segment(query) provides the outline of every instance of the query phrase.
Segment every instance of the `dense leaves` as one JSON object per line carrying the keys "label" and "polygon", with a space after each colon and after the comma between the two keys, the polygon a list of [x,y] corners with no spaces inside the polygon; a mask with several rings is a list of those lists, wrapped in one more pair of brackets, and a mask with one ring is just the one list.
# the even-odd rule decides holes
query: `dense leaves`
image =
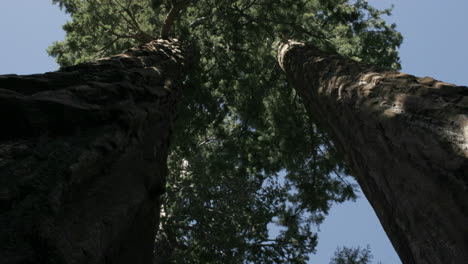
{"label": "dense leaves", "polygon": [[287,84],[276,63],[275,50],[278,43],[292,38],[312,42],[323,49],[334,50],[349,57],[389,68],[399,68],[397,48],[401,42],[401,35],[379,17],[390,12],[376,10],[362,0],[166,0],[52,0],[68,12],[73,19],[64,26],[67,35],[64,41],[55,43],[48,51],[62,65],[69,65],[116,53],[157,37],[168,13],[179,5],[185,5],[174,24],[170,34],[196,47],[198,63],[187,76],[185,90],[180,100],[178,121],[176,125],[169,162],[170,174],[167,180],[167,193],[163,198],[160,231],[156,240],[156,263],[305,263],[318,241],[312,227],[321,222],[333,203],[355,198],[354,186],[345,179],[346,169],[326,135],[320,131],[306,113],[300,99]]}
{"label": "dense leaves", "polygon": [[[329,264],[371,264],[373,257],[369,246],[366,247],[361,249],[360,247],[354,248],[342,247],[344,248],[339,248],[335,251],[334,255]],[[381,262],[378,263],[381,264]]]}

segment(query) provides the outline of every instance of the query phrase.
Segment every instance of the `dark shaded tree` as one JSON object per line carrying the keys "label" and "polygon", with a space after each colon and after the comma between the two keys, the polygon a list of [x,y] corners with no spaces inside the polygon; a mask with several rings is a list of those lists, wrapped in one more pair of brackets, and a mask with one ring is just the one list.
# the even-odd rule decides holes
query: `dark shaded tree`
{"label": "dark shaded tree", "polygon": [[170,136],[178,98],[189,62],[181,53],[189,53],[176,41],[154,41],[141,47],[129,50],[124,53],[97,61],[64,68],[56,72],[26,76],[8,75],[0,76],[0,119],[2,123],[0,143],[0,260],[4,264],[45,263],[151,263],[153,254],[153,243],[159,216],[159,196],[164,192],[167,169],[166,162]]}
{"label": "dark shaded tree", "polygon": [[328,132],[340,153],[344,155],[348,165],[374,209],[403,263],[464,263],[468,258],[468,191],[468,88],[438,81],[428,77],[422,78],[354,61],[333,53],[322,51],[314,46],[296,42],[288,42],[281,46],[279,54],[280,64],[304,101],[310,115]]}

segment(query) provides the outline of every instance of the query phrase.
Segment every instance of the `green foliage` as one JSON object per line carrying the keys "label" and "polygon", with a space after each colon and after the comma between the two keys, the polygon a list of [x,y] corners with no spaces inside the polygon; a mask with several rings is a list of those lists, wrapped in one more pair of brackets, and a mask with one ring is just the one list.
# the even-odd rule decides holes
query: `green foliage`
{"label": "green foliage", "polygon": [[[365,248],[361,249],[360,247],[354,248],[342,247],[344,248],[339,248],[335,251],[334,256],[331,260],[329,264],[370,264],[373,258],[369,245]],[[381,264],[381,262],[378,263]]]}
{"label": "green foliage", "polygon": [[62,27],[67,34],[65,40],[61,42],[55,42],[48,50],[50,55],[56,57],[58,63],[63,66],[67,66],[86,61],[99,58],[107,55],[119,53],[126,49],[148,42],[153,39],[161,23],[165,9],[161,9],[162,12],[158,15],[159,11],[153,10],[150,1],[132,0],[57,0],[53,0],[53,3],[57,3],[69,13],[72,19]]}
{"label": "green foliage", "polygon": [[160,8],[164,1],[162,0],[151,0],[151,8],[156,11]]}
{"label": "green foliage", "polygon": [[[320,131],[309,117],[299,97],[287,83],[276,62],[276,47],[279,42],[290,38],[311,42],[323,49],[336,51],[351,58],[395,69],[399,68],[397,48],[401,42],[401,35],[381,19],[381,15],[389,14],[390,10],[378,11],[362,0],[192,0],[190,5],[181,13],[172,30],[172,35],[192,44],[199,50],[199,64],[190,71],[179,105],[179,118],[175,127],[169,160],[170,174],[167,181],[167,193],[162,199],[163,209],[156,247],[158,263],[306,263],[308,254],[313,253],[318,239],[311,228],[322,221],[333,203],[355,198],[354,186],[345,180],[346,169],[326,135]],[[179,1],[131,0],[53,0],[71,15],[72,20],[65,25],[66,39],[51,46],[49,52],[63,66],[85,61],[120,52],[124,49],[144,43],[156,37],[170,8]],[[279,231],[273,235],[268,230],[275,225]]]}

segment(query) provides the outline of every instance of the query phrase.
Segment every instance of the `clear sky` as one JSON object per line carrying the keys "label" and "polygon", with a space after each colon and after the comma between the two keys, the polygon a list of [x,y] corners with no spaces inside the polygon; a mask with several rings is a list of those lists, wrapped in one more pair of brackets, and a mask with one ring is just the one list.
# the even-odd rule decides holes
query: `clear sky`
{"label": "clear sky", "polygon": [[51,4],[51,0],[0,0],[0,74],[7,74],[11,73],[22,74],[41,73],[47,71],[55,71],[58,67],[53,58],[48,57],[46,50],[49,45],[54,41],[62,40],[65,36],[62,27],[68,17],[56,6]]}
{"label": "clear sky", "polygon": [[[466,13],[468,9],[468,0],[368,0],[380,9],[395,4],[394,15],[386,20],[397,24],[397,28],[404,36],[404,42],[400,50],[403,71],[419,76],[431,76],[437,79],[460,85],[468,85],[468,17]],[[48,46],[54,41],[63,39],[64,33],[61,28],[67,18],[56,6],[52,6],[50,0],[0,0],[0,74],[14,73],[19,74],[39,73],[56,70],[58,66],[53,59],[48,57],[45,51]],[[329,216],[320,228],[318,252],[312,259],[311,263],[318,264],[327,264],[337,246],[358,246],[365,247],[368,243],[371,247],[375,262],[380,261],[384,264],[397,264],[401,263],[381,227],[372,209],[364,197],[353,203],[347,203],[333,207]]]}

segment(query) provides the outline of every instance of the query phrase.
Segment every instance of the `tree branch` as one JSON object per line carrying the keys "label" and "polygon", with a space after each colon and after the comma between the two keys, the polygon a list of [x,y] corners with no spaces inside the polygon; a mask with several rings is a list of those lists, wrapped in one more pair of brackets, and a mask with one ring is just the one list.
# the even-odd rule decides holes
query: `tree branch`
{"label": "tree branch", "polygon": [[172,6],[168,14],[165,19],[161,28],[160,37],[162,39],[167,39],[175,21],[177,18],[180,12],[184,9],[190,4],[191,0],[183,0],[179,2],[173,0],[172,2]]}
{"label": "tree branch", "polygon": [[141,42],[139,44],[150,42],[153,38],[150,34],[144,31],[140,26],[134,15],[130,9],[130,4],[131,6],[132,1],[129,1],[127,7],[123,5],[118,1],[114,0],[110,0],[113,2],[121,9],[119,13],[124,20],[130,25],[131,25],[136,32],[136,34],[134,34],[134,39],[139,42]]}

